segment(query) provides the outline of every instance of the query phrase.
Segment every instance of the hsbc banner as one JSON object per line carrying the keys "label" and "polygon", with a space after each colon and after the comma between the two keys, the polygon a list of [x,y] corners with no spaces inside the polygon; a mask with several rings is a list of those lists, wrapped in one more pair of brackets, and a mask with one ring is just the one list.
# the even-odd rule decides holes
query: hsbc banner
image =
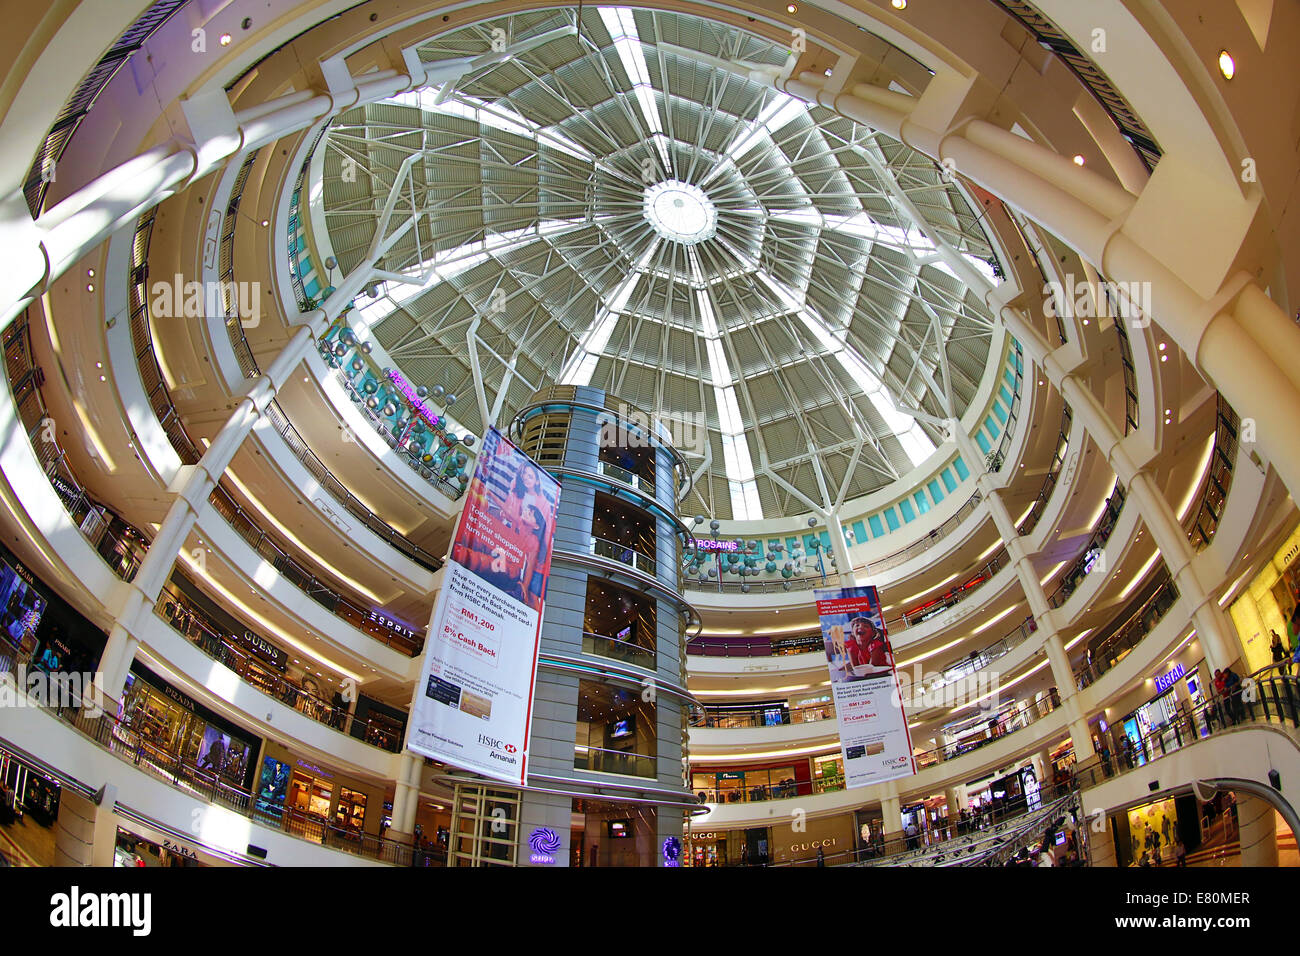
{"label": "hsbc banner", "polygon": [[527,772],[527,747],[539,650],[540,625],[549,570],[560,484],[493,428],[483,441],[458,525],[429,628],[422,676],[413,698],[407,744],[413,752],[505,782],[522,786]]}
{"label": "hsbc banner", "polygon": [[826,650],[840,736],[846,787],[859,787],[914,774],[916,769],[893,656],[875,586],[818,590],[814,591]]}

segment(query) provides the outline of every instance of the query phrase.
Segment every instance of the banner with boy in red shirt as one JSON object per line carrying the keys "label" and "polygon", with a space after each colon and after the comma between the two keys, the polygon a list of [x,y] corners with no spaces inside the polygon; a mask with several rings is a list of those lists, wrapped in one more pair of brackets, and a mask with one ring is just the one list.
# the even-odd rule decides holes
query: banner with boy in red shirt
{"label": "banner with boy in red shirt", "polygon": [[891,646],[888,640],[876,587],[864,586],[814,591],[825,645],[840,736],[846,786],[852,788],[915,774],[916,769]]}

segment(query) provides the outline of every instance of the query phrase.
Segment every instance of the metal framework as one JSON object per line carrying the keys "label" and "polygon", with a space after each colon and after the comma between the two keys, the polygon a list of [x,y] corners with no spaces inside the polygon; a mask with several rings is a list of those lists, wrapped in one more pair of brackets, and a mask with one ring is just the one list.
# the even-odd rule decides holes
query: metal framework
{"label": "metal framework", "polygon": [[[760,37],[698,18],[659,11],[567,7],[484,21],[428,42],[419,55],[451,78],[434,87],[349,111],[329,128],[312,196],[327,235],[315,237],[347,270],[363,259],[400,168],[410,170],[396,214],[408,220],[378,265],[378,295],[357,299],[366,328],[411,379],[468,395],[482,384],[477,409],[457,410],[466,429],[511,417],[547,381],[598,385],[671,423],[700,423],[708,441],[682,449],[699,463],[698,481],[682,508],[726,519],[823,511],[894,482],[946,438],[945,424],[963,413],[989,370],[992,317],[950,264],[954,254],[991,279],[994,253],[962,191],[931,160],[873,130],[773,91],[750,74],[792,68],[791,52]],[[694,245],[667,238],[646,219],[647,188],[666,181],[697,186],[716,210],[716,232]]]}

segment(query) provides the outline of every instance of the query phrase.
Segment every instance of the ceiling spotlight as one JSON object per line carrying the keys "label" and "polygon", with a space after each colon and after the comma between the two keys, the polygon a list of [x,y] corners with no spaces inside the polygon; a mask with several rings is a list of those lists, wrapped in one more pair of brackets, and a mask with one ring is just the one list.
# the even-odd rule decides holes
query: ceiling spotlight
{"label": "ceiling spotlight", "polygon": [[796,14],[798,11],[798,5],[794,3],[789,3],[786,8],[788,14]]}
{"label": "ceiling spotlight", "polygon": [[891,0],[891,4],[894,8],[898,10],[904,10],[907,6],[907,0]]}
{"label": "ceiling spotlight", "polygon": [[1167,347],[1167,343],[1161,342],[1158,347],[1159,351],[1164,352]]}
{"label": "ceiling spotlight", "polygon": [[93,283],[89,283],[91,284],[87,284],[87,291],[92,293],[95,291],[95,287]]}
{"label": "ceiling spotlight", "polygon": [[1235,75],[1235,59],[1225,50],[1221,50],[1218,56],[1218,63],[1220,71],[1226,80],[1231,80]]}
{"label": "ceiling spotlight", "polygon": [[1085,165],[1085,157],[1080,154],[1076,154],[1073,158],[1073,161],[1076,165],[1081,166]]}
{"label": "ceiling spotlight", "polygon": [[269,220],[265,219],[261,221],[261,226],[265,227],[269,226]]}
{"label": "ceiling spotlight", "polygon": [[224,47],[230,45],[233,39],[231,35],[227,33],[220,36],[219,41],[220,45]]}
{"label": "ceiling spotlight", "polygon": [[87,270],[88,277],[93,278],[95,275],[95,270],[92,268]]}
{"label": "ceiling spotlight", "polygon": [[1164,354],[1160,356],[1161,363],[1162,362],[1166,362],[1168,358],[1168,354]]}

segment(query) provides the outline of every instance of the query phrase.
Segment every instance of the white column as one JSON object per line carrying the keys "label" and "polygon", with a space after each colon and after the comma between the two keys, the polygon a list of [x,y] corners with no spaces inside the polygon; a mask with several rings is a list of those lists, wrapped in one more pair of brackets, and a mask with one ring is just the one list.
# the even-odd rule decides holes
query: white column
{"label": "white column", "polygon": [[171,573],[179,551],[208,502],[208,498],[253,427],[298,364],[304,359],[314,342],[344,310],[370,277],[374,259],[367,258],[342,281],[321,308],[302,316],[289,342],[258,379],[254,380],[197,464],[181,468],[176,477],[177,494],[123,598],[100,660],[97,681],[106,700],[119,700],[138,644],[137,634],[142,615],[151,614],[153,605]]}

